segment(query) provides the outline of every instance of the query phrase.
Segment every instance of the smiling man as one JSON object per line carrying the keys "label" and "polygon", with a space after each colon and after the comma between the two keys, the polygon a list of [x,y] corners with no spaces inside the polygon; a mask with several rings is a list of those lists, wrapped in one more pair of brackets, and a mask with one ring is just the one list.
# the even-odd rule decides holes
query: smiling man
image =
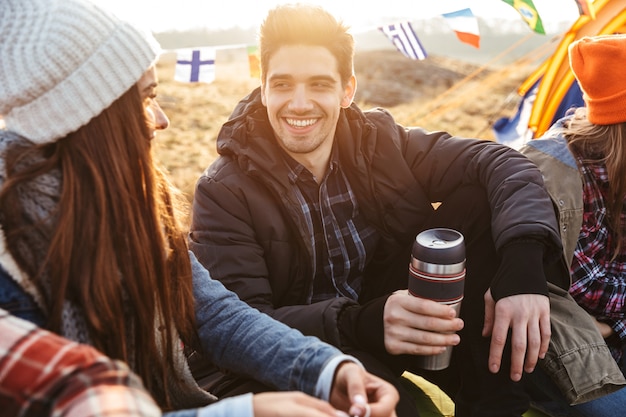
{"label": "smiling man", "polygon": [[351,74],[345,85],[337,69],[337,60],[329,50],[323,46],[289,45],[281,48],[275,52],[269,60],[267,73],[261,91],[262,104],[267,107],[267,112],[270,123],[274,130],[277,142],[285,152],[311,172],[315,178],[323,178],[329,162],[340,110],[350,106],[356,90],[356,79]]}
{"label": "smiling man", "polygon": [[[529,406],[520,382],[524,372],[532,372],[539,358],[546,354],[550,337],[546,271],[557,266],[561,247],[555,214],[537,168],[518,152],[494,142],[457,138],[445,133],[399,126],[385,109],[362,111],[353,102],[357,84],[353,69],[354,40],[345,26],[322,8],[304,5],[282,5],[270,11],[260,30],[262,85],[239,103],[217,138],[219,157],[199,179],[194,199],[190,240],[192,249],[211,273],[247,303],[306,334],[318,337],[359,358],[370,371],[394,383],[402,395],[396,412],[401,417],[418,415],[414,403],[399,381],[403,371],[412,370],[437,383],[455,398],[457,417],[520,416]],[[450,227],[464,233],[467,253],[466,292],[460,317],[448,306],[410,296],[406,290],[411,247],[417,233],[431,227]],[[446,371],[426,372],[415,368],[415,355],[436,354],[455,344],[453,362]],[[217,394],[230,395],[255,383],[235,376],[216,373],[204,379]],[[555,274],[567,282],[567,270]],[[257,384],[253,390],[271,389]]]}

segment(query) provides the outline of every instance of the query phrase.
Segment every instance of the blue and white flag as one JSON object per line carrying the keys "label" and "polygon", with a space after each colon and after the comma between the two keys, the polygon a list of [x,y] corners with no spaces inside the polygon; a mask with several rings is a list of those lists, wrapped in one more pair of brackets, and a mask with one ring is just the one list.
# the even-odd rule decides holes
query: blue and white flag
{"label": "blue and white flag", "polygon": [[215,66],[216,48],[206,47],[201,48],[177,49],[177,59],[174,78],[176,81],[187,82],[199,82],[210,83],[215,80]]}
{"label": "blue and white flag", "polygon": [[516,114],[512,117],[503,117],[496,120],[492,127],[496,141],[518,150],[527,142],[533,138],[533,133],[528,124],[541,79],[540,77],[526,93],[519,102]]}
{"label": "blue and white flag", "polygon": [[422,60],[426,58],[427,54],[417,37],[409,21],[380,27],[379,28],[392,42],[397,49],[404,55],[409,58],[417,60]]}
{"label": "blue and white flag", "polygon": [[[493,132],[497,142],[505,144],[515,149],[519,149],[524,144],[528,141],[534,138],[534,132],[529,125],[535,101],[542,78],[540,76],[524,95],[519,103],[517,113],[511,118],[504,117],[497,120],[492,126]],[[558,105],[548,126],[552,126],[557,121],[568,114],[572,109],[585,106],[582,91],[578,82],[574,79]]]}

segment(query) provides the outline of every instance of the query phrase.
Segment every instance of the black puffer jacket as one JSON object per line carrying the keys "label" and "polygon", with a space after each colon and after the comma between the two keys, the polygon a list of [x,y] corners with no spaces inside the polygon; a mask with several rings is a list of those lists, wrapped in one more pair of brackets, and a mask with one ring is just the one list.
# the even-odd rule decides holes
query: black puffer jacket
{"label": "black puffer jacket", "polygon": [[[482,184],[491,202],[493,238],[498,249],[520,237],[531,237],[543,241],[548,249],[547,256],[558,257],[562,248],[551,201],[543,187],[541,174],[533,164],[516,151],[490,141],[455,138],[444,132],[428,133],[418,128],[407,128],[397,125],[390,114],[380,108],[363,113],[354,105],[341,112],[335,138],[338,143],[341,166],[358,200],[359,208],[383,236],[378,252],[366,268],[359,300],[363,314],[356,314],[362,320],[348,321],[355,329],[342,329],[342,333],[367,332],[369,336],[382,333],[382,309],[388,294],[403,282],[406,289],[409,248],[423,221],[432,213],[432,202],[443,201],[450,192],[465,183]],[[191,248],[210,273],[252,306],[305,333],[339,346],[338,316],[345,306],[356,304],[347,298],[336,298],[310,305],[305,304],[312,282],[312,261],[310,241],[299,204],[291,193],[285,166],[257,89],[241,101],[219,134],[217,145],[220,156],[199,179],[195,193],[190,241]],[[497,277],[491,288],[496,299],[515,293],[548,293],[540,266],[541,277],[533,280],[526,277],[511,286],[509,280],[517,277]],[[380,348],[383,341],[370,342]],[[372,330],[379,325],[381,332]]]}

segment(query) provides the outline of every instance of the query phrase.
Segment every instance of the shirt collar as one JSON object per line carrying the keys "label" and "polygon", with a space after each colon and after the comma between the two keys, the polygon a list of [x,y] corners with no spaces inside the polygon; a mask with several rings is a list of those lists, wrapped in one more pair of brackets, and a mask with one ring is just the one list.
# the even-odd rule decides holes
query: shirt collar
{"label": "shirt collar", "polygon": [[[286,165],[289,171],[288,174],[289,181],[293,184],[299,181],[314,181],[313,174],[301,164],[288,154],[281,148],[281,151]],[[336,141],[334,141],[329,164],[329,168],[324,179],[336,171],[340,168],[340,164],[338,148]]]}

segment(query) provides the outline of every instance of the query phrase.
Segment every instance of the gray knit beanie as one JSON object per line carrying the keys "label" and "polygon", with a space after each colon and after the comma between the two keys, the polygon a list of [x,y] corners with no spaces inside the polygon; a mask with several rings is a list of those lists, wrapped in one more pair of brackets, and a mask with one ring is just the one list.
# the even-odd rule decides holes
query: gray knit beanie
{"label": "gray knit beanie", "polygon": [[4,118],[6,128],[36,143],[46,143],[53,142],[80,128],[108,107],[138,81],[146,70],[155,63],[160,53],[160,46],[149,32],[144,32],[108,13],[86,0],[0,0],[0,113]]}

